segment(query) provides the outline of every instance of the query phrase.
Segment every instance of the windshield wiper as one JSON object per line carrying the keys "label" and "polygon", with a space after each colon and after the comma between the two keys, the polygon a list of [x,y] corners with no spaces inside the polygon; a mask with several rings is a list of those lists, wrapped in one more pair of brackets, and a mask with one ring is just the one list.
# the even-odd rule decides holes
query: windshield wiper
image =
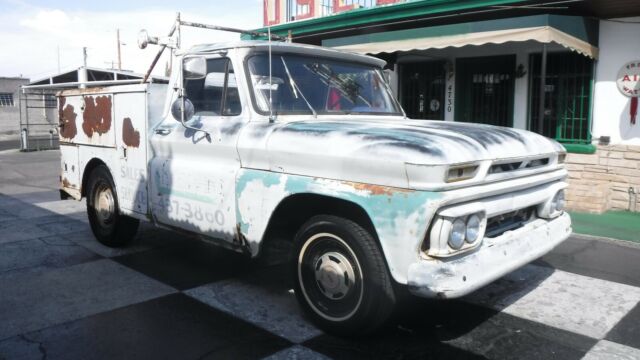
{"label": "windshield wiper", "polygon": [[317,113],[313,107],[311,105],[300,89],[297,85],[290,73],[289,69],[283,57],[281,57],[281,59],[285,69],[285,71],[288,77],[290,85],[292,88],[294,97],[298,100],[298,92],[302,98],[305,102],[308,107],[311,111],[314,117],[317,117]]}
{"label": "windshield wiper", "polygon": [[371,107],[371,103],[363,96],[359,92],[360,85],[352,79],[342,79],[338,76],[334,74],[333,70],[327,65],[321,66],[317,64],[312,65],[314,66],[304,65],[306,69],[319,76],[325,85],[333,87],[339,91],[343,95],[353,104],[359,99],[368,106]]}

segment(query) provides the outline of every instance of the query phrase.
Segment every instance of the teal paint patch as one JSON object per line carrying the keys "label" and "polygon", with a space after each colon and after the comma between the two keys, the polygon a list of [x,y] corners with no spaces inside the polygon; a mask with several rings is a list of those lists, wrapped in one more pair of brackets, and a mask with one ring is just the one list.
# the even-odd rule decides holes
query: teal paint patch
{"label": "teal paint patch", "polygon": [[328,196],[352,202],[362,207],[371,219],[378,233],[397,233],[396,225],[397,219],[406,219],[417,214],[418,222],[415,228],[425,228],[427,220],[426,207],[429,202],[442,198],[439,193],[380,187],[389,190],[381,193],[364,189],[358,189],[349,183],[335,180],[329,180],[298,176],[288,176],[285,188],[289,194],[310,193]]}
{"label": "teal paint patch", "polygon": [[256,180],[261,181],[264,186],[268,187],[280,184],[282,175],[284,174],[261,170],[245,169],[240,172],[237,178],[236,183],[236,197],[238,197],[246,188],[248,184]]}
{"label": "teal paint patch", "polygon": [[244,191],[249,183],[256,181],[260,181],[266,188],[279,185],[283,174],[260,170],[246,169],[242,169],[236,180],[236,217],[242,233],[247,235],[250,224],[244,219],[243,219],[238,206],[240,196]]}

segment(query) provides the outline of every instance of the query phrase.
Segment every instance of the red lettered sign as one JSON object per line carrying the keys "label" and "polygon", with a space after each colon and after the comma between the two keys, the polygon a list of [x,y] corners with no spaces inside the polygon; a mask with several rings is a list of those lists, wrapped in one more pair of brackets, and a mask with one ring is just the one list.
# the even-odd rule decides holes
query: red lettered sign
{"label": "red lettered sign", "polygon": [[626,64],[622,67],[618,73],[617,80],[617,84],[618,88],[625,96],[632,97],[636,97],[640,96],[640,60],[636,61],[633,61]]}
{"label": "red lettered sign", "polygon": [[629,108],[630,114],[630,122],[632,125],[636,123],[636,119],[638,110],[638,99],[640,96],[640,60],[636,61],[633,61],[626,64],[622,67],[618,73],[616,84],[620,92],[624,95],[631,98]]}

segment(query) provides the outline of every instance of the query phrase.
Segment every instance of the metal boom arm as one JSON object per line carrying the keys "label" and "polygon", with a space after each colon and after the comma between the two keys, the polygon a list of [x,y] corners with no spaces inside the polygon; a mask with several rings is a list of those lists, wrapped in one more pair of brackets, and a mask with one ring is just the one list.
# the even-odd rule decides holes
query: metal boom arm
{"label": "metal boom arm", "polygon": [[[193,22],[180,20],[180,14],[178,14],[176,21],[170,31],[168,37],[174,36],[173,35],[177,29],[179,33],[179,26],[187,26],[206,29],[223,31],[232,32],[249,35],[256,37],[266,37],[271,40],[286,41],[290,39],[289,37],[285,37],[268,33],[259,32],[227,27]],[[142,83],[146,83],[150,75],[161,56],[167,45],[163,43],[151,64],[142,81]],[[157,39],[153,42],[157,44]]]}
{"label": "metal boom arm", "polygon": [[[142,81],[142,83],[146,83],[153,70],[155,66],[159,60],[164,50],[166,49],[167,45],[161,45],[161,46],[158,52],[153,60]],[[173,26],[170,31],[168,35],[169,37],[173,36],[174,32],[176,31],[177,27],[176,23],[175,22]]]}
{"label": "metal boom arm", "polygon": [[184,21],[179,21],[180,25],[202,28],[221,31],[234,32],[243,34],[250,35],[257,37],[268,37],[270,36],[272,40],[276,40],[285,41],[289,38],[278,35],[271,34],[240,29],[220,26],[207,24]]}

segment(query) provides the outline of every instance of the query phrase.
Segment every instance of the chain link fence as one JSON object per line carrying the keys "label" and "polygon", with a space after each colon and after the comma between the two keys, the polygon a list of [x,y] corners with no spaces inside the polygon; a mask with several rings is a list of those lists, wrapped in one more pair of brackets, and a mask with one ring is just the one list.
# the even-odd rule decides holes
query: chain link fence
{"label": "chain link fence", "polygon": [[57,102],[56,93],[59,90],[49,89],[29,89],[23,88],[20,97],[20,119],[21,151],[33,151],[53,149],[59,149]]}

